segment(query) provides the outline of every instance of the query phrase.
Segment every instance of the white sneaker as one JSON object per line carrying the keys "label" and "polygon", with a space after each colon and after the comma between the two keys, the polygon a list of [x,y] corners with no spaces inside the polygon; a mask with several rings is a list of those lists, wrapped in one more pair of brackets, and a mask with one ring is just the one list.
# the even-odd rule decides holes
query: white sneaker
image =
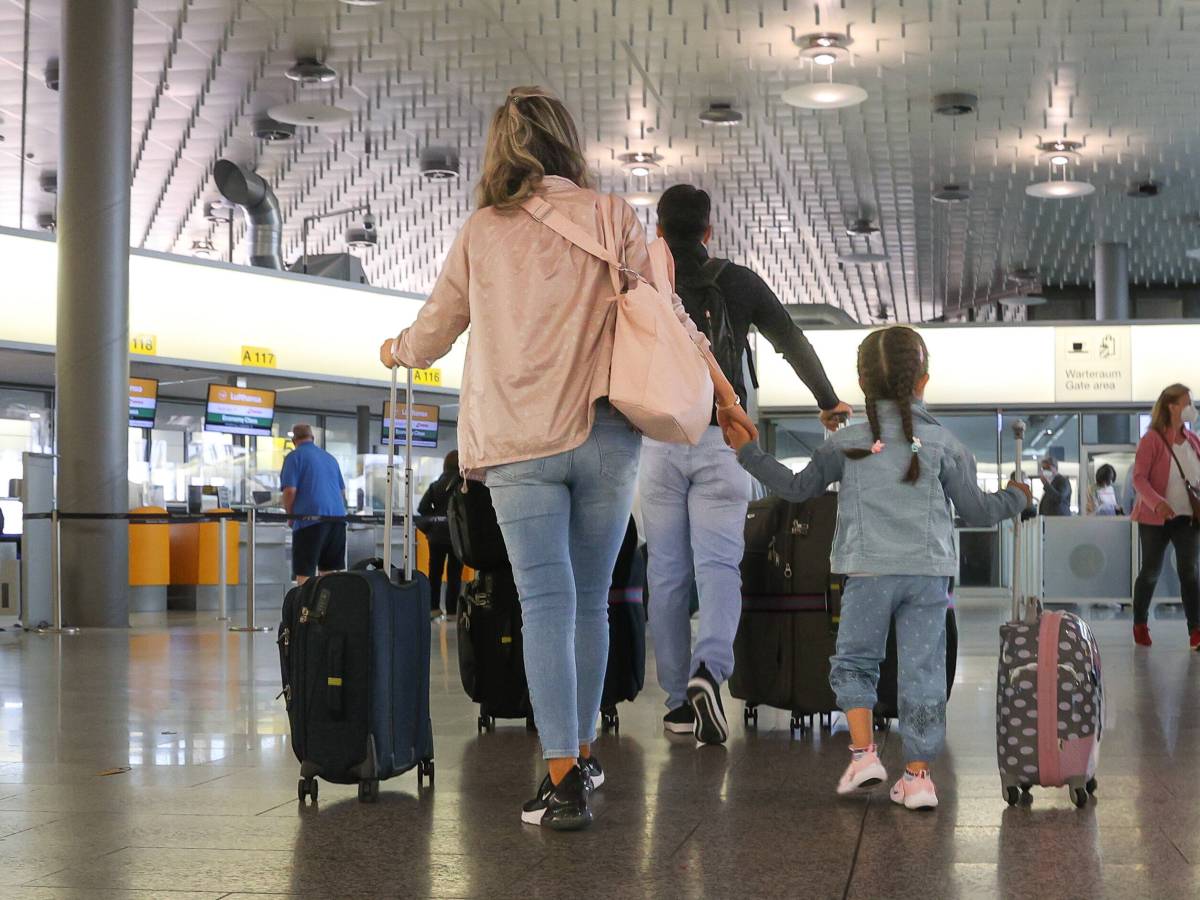
{"label": "white sneaker", "polygon": [[852,794],[865,788],[869,788],[886,781],[888,774],[878,758],[876,746],[873,744],[852,760],[839,781],[836,791],[840,795]]}
{"label": "white sneaker", "polygon": [[935,786],[927,770],[924,770],[914,777],[902,776],[893,787],[890,792],[890,798],[893,802],[902,805],[911,810],[930,810],[938,808],[938,801]]}

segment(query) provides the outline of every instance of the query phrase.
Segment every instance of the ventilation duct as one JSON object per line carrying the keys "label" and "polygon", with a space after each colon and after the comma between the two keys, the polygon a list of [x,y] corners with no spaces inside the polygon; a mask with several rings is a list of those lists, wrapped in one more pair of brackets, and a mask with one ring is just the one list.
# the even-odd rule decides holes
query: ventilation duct
{"label": "ventilation duct", "polygon": [[282,257],[282,221],[278,201],[271,188],[262,177],[227,159],[219,159],[215,165],[214,174],[218,190],[227,201],[241,209],[246,221],[250,266],[281,270],[285,268]]}
{"label": "ventilation duct", "polygon": [[802,303],[787,306],[788,311],[794,323],[800,328],[804,328],[822,325],[837,326],[858,325],[857,321],[843,309],[826,303]]}

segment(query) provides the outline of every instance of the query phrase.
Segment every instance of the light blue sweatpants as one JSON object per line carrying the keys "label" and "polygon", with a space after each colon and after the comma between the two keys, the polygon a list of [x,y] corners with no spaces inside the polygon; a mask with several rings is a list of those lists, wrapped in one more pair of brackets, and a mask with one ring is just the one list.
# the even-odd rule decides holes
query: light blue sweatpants
{"label": "light blue sweatpants", "polygon": [[875,707],[880,664],[885,656],[890,623],[895,616],[897,633],[899,721],[906,763],[915,761],[932,762],[941,750],[945,735],[946,679],[946,610],[948,602],[948,578],[936,576],[854,576],[848,579],[843,597],[836,653],[831,659],[830,682],[842,710]]}

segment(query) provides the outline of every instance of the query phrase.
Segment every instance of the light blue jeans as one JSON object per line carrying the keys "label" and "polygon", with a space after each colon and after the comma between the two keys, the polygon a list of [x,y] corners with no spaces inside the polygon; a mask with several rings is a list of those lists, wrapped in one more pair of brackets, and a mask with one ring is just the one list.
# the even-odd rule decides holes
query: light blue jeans
{"label": "light blue jeans", "polygon": [[932,762],[941,750],[945,735],[946,681],[946,612],[948,601],[948,578],[939,576],[883,576],[854,576],[848,579],[842,603],[836,655],[831,658],[830,682],[842,710],[875,707],[880,663],[884,659],[891,620],[895,616],[897,645],[899,722],[906,762]]}
{"label": "light blue jeans", "polygon": [[490,468],[487,479],[522,603],[524,659],[534,714],[545,758],[576,758],[580,745],[594,741],[608,657],[608,598],[614,566],[628,524],[637,477],[640,437],[604,399],[597,403],[594,428],[585,443],[574,450],[543,458]]}
{"label": "light blue jeans", "polygon": [[[650,602],[649,620],[653,635],[659,683],[666,692],[669,710],[686,704],[686,684],[702,662],[719,683],[727,680],[733,669],[733,646],[741,611],[740,565],[744,549],[744,532],[751,480],[723,439],[720,428],[709,427],[697,446],[667,444],[644,438],[639,487],[645,537],[649,553],[648,579]],[[699,623],[696,646],[692,648],[689,609],[693,579],[699,595]]]}

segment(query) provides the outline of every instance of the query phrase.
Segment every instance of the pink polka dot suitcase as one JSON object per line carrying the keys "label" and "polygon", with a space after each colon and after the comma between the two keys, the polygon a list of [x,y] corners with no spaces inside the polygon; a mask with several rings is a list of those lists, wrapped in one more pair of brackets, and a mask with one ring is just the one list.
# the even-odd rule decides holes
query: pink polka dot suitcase
{"label": "pink polka dot suitcase", "polygon": [[[997,750],[1003,793],[1010,806],[1029,799],[1031,787],[1067,787],[1076,806],[1085,806],[1097,787],[1096,774],[1104,720],[1104,703],[1100,652],[1095,636],[1084,619],[1070,613],[1044,611],[1038,598],[1025,595],[1022,562],[1022,525],[1019,515],[1014,521],[1012,597],[1012,618],[1000,628],[1000,654],[997,683]],[[1017,476],[1020,480],[1025,423],[1017,422],[1013,427],[1017,453]]]}

